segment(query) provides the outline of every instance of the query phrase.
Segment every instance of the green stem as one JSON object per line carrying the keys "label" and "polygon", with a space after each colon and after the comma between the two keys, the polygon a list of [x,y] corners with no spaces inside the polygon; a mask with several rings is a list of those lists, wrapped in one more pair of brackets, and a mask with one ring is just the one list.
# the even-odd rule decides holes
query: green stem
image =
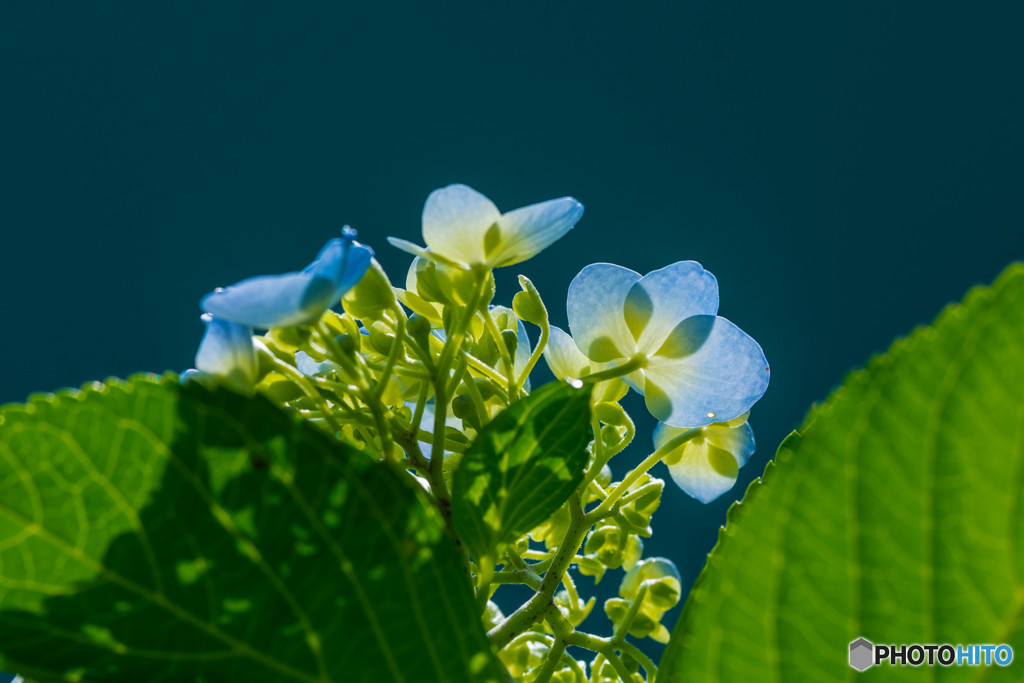
{"label": "green stem", "polygon": [[630,672],[616,652],[616,647],[609,639],[601,638],[577,631],[566,638],[568,644],[578,646],[598,653],[608,660],[617,673],[624,682],[633,680]]}
{"label": "green stem", "polygon": [[[488,279],[486,274],[477,273],[478,281],[470,300],[445,340],[433,379],[435,394],[434,442],[430,466],[430,482],[437,498],[447,504],[450,498],[447,486],[443,476],[444,454],[444,430],[447,411],[450,400],[446,390],[453,361],[457,352],[461,349],[467,329],[475,313]],[[447,513],[446,506],[442,506],[442,512]]]}
{"label": "green stem", "polygon": [[304,393],[318,405],[324,418],[332,431],[336,434],[341,431],[341,426],[336,420],[329,405],[315,385],[311,380],[295,368],[281,360],[258,340],[254,340],[254,344],[259,355],[269,362],[279,371],[295,380]]}
{"label": "green stem", "polygon": [[480,560],[477,577],[477,605],[480,613],[484,613],[491,594],[491,584],[495,575],[495,564],[493,558],[489,556],[483,556]]}
{"label": "green stem", "polygon": [[686,431],[670,440],[646,458],[632,471],[611,491],[606,499],[596,508],[587,514],[587,518],[594,522],[604,517],[621,497],[628,491],[631,486],[664,457],[673,450],[689,440],[694,438],[702,433],[702,428],[695,428]]}
{"label": "green stem", "polygon": [[538,671],[533,683],[549,683],[561,660],[566,648],[566,643],[564,639],[555,639],[547,654],[542,666]]}
{"label": "green stem", "polygon": [[638,612],[647,591],[647,585],[644,581],[640,587],[637,594],[632,600],[628,609],[622,620],[616,628],[612,639],[612,643],[617,645],[624,641],[630,627]]}
{"label": "green stem", "polygon": [[503,648],[516,634],[520,633],[543,617],[545,610],[553,607],[552,600],[555,592],[562,581],[562,577],[576,557],[576,553],[590,527],[585,520],[579,491],[576,491],[570,501],[570,524],[554,558],[537,592],[518,609],[490,631],[488,635],[492,643],[499,649]]}
{"label": "green stem", "polygon": [[[470,354],[468,351],[462,350],[461,354],[471,369],[472,369],[496,383],[498,387],[503,387],[508,384],[508,379],[497,372],[483,361]],[[504,388],[501,392],[504,393]]]}
{"label": "green stem", "polygon": [[483,398],[474,378],[470,375],[464,378],[463,384],[466,386],[467,392],[470,396],[475,408],[480,425],[485,425],[489,420],[488,412]]}
{"label": "green stem", "polygon": [[619,645],[622,652],[629,655],[643,667],[646,673],[646,680],[650,682],[656,681],[658,669],[654,662],[635,645],[627,641],[623,640]]}
{"label": "green stem", "polygon": [[507,385],[510,401],[514,401],[518,394],[518,389],[514,374],[514,366],[511,354],[495,322],[486,302],[480,309],[485,327],[492,338],[498,350],[506,371]]}
{"label": "green stem", "polygon": [[638,355],[631,358],[621,365],[615,366],[602,371],[590,374],[580,378],[579,379],[585,383],[594,383],[605,380],[620,377],[639,369],[643,369],[646,365],[648,360],[645,355]]}
{"label": "green stem", "polygon": [[649,491],[657,489],[659,485],[657,481],[653,481],[625,495],[621,498],[620,505],[626,505],[636,499],[644,495]]}
{"label": "green stem", "polygon": [[397,362],[399,355],[404,355],[405,325],[405,316],[399,307],[396,306],[397,311],[395,329],[395,336],[390,348],[386,363],[381,373],[375,392],[375,396],[378,401],[385,390],[388,382]]}
{"label": "green stem", "polygon": [[530,374],[542,355],[550,336],[550,324],[545,316],[541,324],[541,331],[537,346],[533,351],[525,367],[516,380],[516,390],[521,391],[525,384]]}
{"label": "green stem", "polygon": [[492,583],[495,584],[520,584],[529,586],[533,590],[539,590],[541,583],[539,576],[531,570],[523,569],[525,570],[504,570],[495,572]]}

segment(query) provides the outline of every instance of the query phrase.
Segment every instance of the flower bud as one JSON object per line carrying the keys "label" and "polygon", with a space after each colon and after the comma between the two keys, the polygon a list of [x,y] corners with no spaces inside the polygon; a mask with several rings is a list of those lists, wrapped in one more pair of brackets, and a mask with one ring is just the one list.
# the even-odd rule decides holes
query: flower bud
{"label": "flower bud", "polygon": [[502,340],[510,356],[514,357],[518,346],[518,340],[517,331],[505,329],[500,332]]}
{"label": "flower bud", "polygon": [[369,337],[370,347],[375,351],[384,356],[389,354],[395,340],[394,331],[381,321],[377,321],[372,323],[369,329]]}
{"label": "flower bud", "polygon": [[514,296],[512,307],[519,319],[539,326],[548,320],[548,314],[539,293],[531,281],[521,274],[518,281],[523,290]]}
{"label": "flower bud", "polygon": [[356,285],[343,296],[342,303],[345,312],[357,319],[366,320],[377,320],[383,317],[386,311],[395,307],[396,303],[395,295],[391,284],[379,263],[373,258],[368,269]]}
{"label": "flower bud", "polygon": [[646,474],[630,488],[630,492],[646,489],[643,494],[621,507],[620,512],[629,524],[640,529],[647,530],[642,534],[648,537],[651,533],[649,525],[653,515],[660,505],[661,496],[664,488],[664,481]]}
{"label": "flower bud", "polygon": [[455,417],[461,419],[475,430],[479,431],[482,427],[473,398],[467,394],[461,394],[453,399],[452,404],[452,411]]}

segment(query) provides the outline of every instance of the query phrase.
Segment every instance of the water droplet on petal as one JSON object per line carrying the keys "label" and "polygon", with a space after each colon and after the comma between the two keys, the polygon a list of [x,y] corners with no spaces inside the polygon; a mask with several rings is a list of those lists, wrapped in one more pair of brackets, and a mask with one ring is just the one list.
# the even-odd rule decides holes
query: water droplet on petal
{"label": "water droplet on petal", "polygon": [[712,411],[710,411],[706,414],[708,418],[713,419],[716,417],[716,413]]}
{"label": "water droplet on petal", "polygon": [[583,382],[579,379],[571,378],[567,378],[567,383],[574,388],[579,389],[583,387]]}

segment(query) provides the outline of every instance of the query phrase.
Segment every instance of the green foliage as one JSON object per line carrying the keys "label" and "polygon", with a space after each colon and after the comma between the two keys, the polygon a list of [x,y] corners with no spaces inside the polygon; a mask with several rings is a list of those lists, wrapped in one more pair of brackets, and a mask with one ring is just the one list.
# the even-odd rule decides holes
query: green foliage
{"label": "green foliage", "polygon": [[453,520],[459,535],[476,558],[494,557],[503,545],[512,542],[543,522],[563,504],[582,481],[588,458],[587,447],[592,438],[590,423],[590,387],[579,389],[564,383],[547,384],[502,412],[482,430],[465,454],[455,477],[453,492]]}
{"label": "green foliage", "polygon": [[[784,442],[763,480],[752,485],[742,505],[733,506],[714,552],[691,594],[663,660],[659,681],[846,681],[856,674],[847,664],[849,643],[861,635],[874,643],[1007,643],[1024,652],[1024,265],[1011,266],[992,287],[973,290],[962,304],[947,309],[932,327],[919,330],[855,373],[823,404],[812,411],[801,431]],[[929,672],[943,680],[1020,680],[1019,667],[978,669],[955,667]],[[865,680],[922,680],[915,667],[892,668],[882,665],[862,673]]]}
{"label": "green foliage", "polygon": [[2,408],[0,423],[0,669],[19,671],[34,680],[214,681],[499,680],[498,669],[474,610],[468,579],[436,509],[390,468],[277,409],[263,397],[245,398],[222,390],[211,392],[194,382],[181,388],[175,379],[136,378]]}

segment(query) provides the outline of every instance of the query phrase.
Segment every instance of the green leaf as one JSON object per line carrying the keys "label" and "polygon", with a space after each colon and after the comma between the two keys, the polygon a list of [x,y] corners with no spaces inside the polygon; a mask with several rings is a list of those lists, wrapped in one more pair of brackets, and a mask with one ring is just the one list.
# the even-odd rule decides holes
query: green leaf
{"label": "green leaf", "polygon": [[501,413],[482,430],[466,452],[454,477],[453,492],[453,519],[457,532],[476,558],[494,557],[502,546],[517,539],[542,522],[565,502],[582,481],[589,455],[587,449],[591,436],[589,399],[591,387],[581,389],[559,382],[545,385]]}
{"label": "green leaf", "polygon": [[[991,287],[972,290],[963,304],[949,307],[932,327],[918,330],[849,378],[824,404],[812,410],[800,432],[784,441],[762,481],[752,484],[742,504],[732,507],[718,543],[692,592],[664,656],[659,681],[849,681],[859,674],[848,665],[849,644],[861,636],[876,644],[1010,644],[1020,656],[1024,647],[1024,264],[1014,264]],[[1005,668],[876,666],[861,674],[864,680],[1020,681],[1020,665]]]}
{"label": "green leaf", "polygon": [[249,399],[223,390],[211,392],[194,382],[181,388],[174,378],[137,378],[53,396],[34,397],[26,406],[5,406],[0,413],[0,669],[18,671],[35,680],[188,681],[263,681],[500,680],[499,669],[476,615],[466,573],[437,513],[395,471],[280,410],[261,397]]}

